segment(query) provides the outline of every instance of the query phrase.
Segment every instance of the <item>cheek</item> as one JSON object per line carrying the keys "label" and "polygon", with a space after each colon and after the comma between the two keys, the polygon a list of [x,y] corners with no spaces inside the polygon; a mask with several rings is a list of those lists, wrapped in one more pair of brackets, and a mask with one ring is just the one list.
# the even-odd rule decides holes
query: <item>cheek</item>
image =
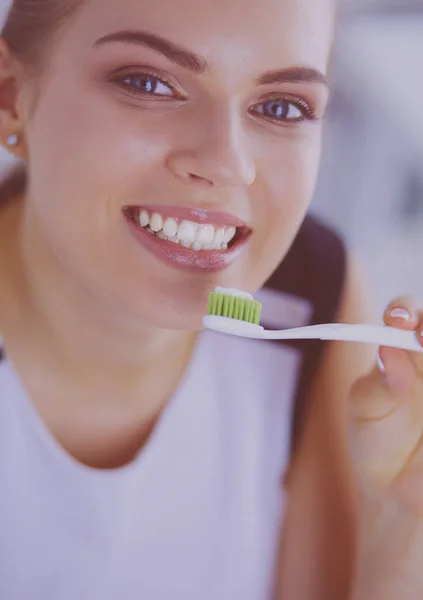
{"label": "cheek", "polygon": [[[140,290],[132,290],[132,282],[140,279],[140,260],[131,254],[133,241],[126,233],[122,210],[126,204],[143,202],[148,195],[148,181],[163,181],[163,160],[170,142],[165,131],[161,136],[157,134],[157,122],[154,128],[147,122],[142,123],[124,110],[117,110],[112,102],[99,101],[98,97],[79,99],[76,94],[55,94],[51,91],[43,96],[28,130],[31,209],[42,228],[43,235],[64,268],[76,278],[110,295],[109,281],[129,297],[136,297]],[[146,279],[151,275],[147,264],[142,276]],[[60,111],[57,103],[60,96]]]}
{"label": "cheek", "polygon": [[321,137],[320,130],[316,130],[309,135],[300,138],[288,140],[281,143],[280,147],[273,152],[268,153],[262,164],[262,176],[268,189],[269,199],[275,209],[286,210],[289,206],[293,209],[300,209],[309,203],[315,187],[319,164],[321,145]]}
{"label": "cheek", "polygon": [[277,147],[269,148],[261,162],[254,203],[255,222],[259,224],[260,235],[255,236],[253,255],[256,270],[260,275],[261,282],[271,274],[286,254],[300,226],[311,200],[315,186],[319,163],[321,140],[321,135],[317,127],[311,135],[302,138],[280,140]]}
{"label": "cheek", "polygon": [[312,198],[316,183],[319,164],[321,145],[321,134],[320,127],[313,125],[309,134],[304,136],[281,140],[278,145],[270,148],[263,157],[260,167],[261,194],[264,200],[263,206],[267,207],[262,213],[261,221],[265,221],[270,233],[276,231],[281,235],[290,236],[291,229],[297,226],[303,217]]}
{"label": "cheek", "polygon": [[[94,219],[99,219],[106,210],[115,207],[118,213],[123,203],[129,202],[142,193],[146,175],[150,177],[162,164],[170,143],[167,130],[157,128],[147,116],[142,119],[130,108],[122,110],[111,99],[102,99],[101,94],[68,94],[51,89],[44,95],[28,131],[32,184],[37,187],[36,197],[47,202],[60,198],[60,205],[72,214],[89,218],[87,211],[88,206]],[[37,150],[32,152],[32,146]]]}

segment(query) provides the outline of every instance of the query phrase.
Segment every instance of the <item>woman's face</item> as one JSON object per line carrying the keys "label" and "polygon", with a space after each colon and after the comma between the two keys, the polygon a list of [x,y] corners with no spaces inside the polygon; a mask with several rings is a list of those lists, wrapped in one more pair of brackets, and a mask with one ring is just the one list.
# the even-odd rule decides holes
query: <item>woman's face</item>
{"label": "woman's face", "polygon": [[30,184],[27,207],[62,269],[72,280],[119,311],[160,327],[188,329],[199,327],[208,291],[218,285],[253,291],[262,285],[287,252],[301,222],[314,189],[321,144],[321,121],[329,93],[325,81],[333,18],[330,0],[111,0],[87,0],[81,10],[58,37],[38,89],[39,99],[25,129],[29,156]]}

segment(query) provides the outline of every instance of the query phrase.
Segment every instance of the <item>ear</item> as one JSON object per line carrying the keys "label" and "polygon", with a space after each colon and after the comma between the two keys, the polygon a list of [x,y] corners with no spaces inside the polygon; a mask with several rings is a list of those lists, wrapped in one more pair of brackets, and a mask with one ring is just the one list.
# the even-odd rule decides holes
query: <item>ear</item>
{"label": "ear", "polygon": [[20,158],[26,158],[27,150],[24,133],[24,125],[22,112],[19,108],[19,83],[21,79],[20,75],[22,70],[13,56],[6,42],[0,38],[0,144],[4,146],[9,152]]}

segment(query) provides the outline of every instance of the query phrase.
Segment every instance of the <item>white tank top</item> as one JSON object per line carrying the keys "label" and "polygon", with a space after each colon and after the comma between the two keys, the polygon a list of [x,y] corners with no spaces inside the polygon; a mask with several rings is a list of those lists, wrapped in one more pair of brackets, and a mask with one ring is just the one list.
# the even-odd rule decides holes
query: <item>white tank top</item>
{"label": "white tank top", "polygon": [[274,580],[274,568],[284,508],[282,478],[289,459],[291,418],[299,361],[298,351],[276,344],[232,338],[209,332],[202,334],[188,371],[164,412],[148,444],[128,467],[103,472],[81,465],[61,448],[40,418],[22,386],[12,364],[6,358],[0,364],[0,600],[218,600],[269,600]]}

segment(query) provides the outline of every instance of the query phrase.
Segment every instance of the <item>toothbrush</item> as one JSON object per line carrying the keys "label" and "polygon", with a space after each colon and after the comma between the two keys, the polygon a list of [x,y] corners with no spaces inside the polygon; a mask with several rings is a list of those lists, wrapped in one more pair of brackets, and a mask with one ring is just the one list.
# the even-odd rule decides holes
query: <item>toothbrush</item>
{"label": "toothbrush", "polygon": [[218,332],[252,339],[277,340],[318,339],[322,340],[356,342],[372,344],[397,348],[423,353],[423,348],[416,336],[414,331],[405,331],[382,325],[360,324],[323,324],[276,331],[266,330],[260,325],[261,303],[255,301],[252,295],[235,289],[217,288],[209,296],[208,315],[203,318],[204,327]]}

